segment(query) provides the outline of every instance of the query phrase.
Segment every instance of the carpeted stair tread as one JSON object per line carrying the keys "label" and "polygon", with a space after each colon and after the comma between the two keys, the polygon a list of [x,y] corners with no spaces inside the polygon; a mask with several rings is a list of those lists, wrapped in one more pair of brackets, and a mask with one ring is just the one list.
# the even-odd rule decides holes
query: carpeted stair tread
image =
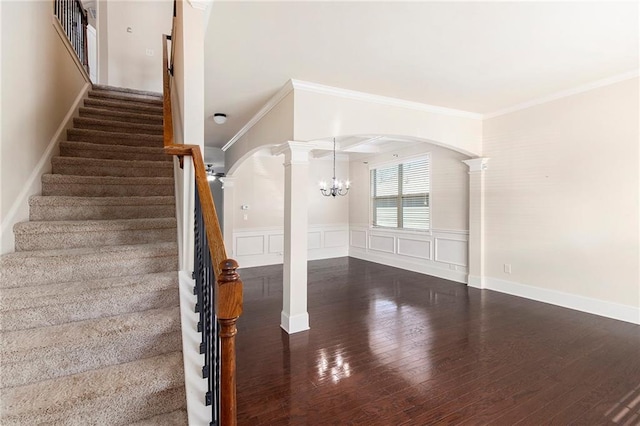
{"label": "carpeted stair tread", "polygon": [[186,426],[188,422],[187,410],[177,410],[172,412],[156,416],[143,420],[133,423],[129,426]]}
{"label": "carpeted stair tread", "polygon": [[101,159],[132,160],[155,161],[160,161],[173,162],[172,156],[165,154],[162,147],[135,146],[111,144],[96,143],[77,141],[64,141],[60,143],[60,154],[63,156],[68,156]]}
{"label": "carpeted stair tread", "polygon": [[174,306],[179,305],[178,280],[176,271],[159,273],[108,278],[77,282],[68,282],[3,289],[0,295],[0,311],[1,316],[0,329],[5,331],[47,326],[70,322]]}
{"label": "carpeted stair tread", "polygon": [[137,95],[148,96],[157,98],[162,99],[163,95],[162,93],[137,89],[126,88],[106,85],[94,84],[92,86],[92,90],[107,91],[122,93],[125,93]]}
{"label": "carpeted stair tread", "polygon": [[153,135],[147,134],[136,134],[98,130],[73,128],[66,131],[68,141],[74,141],[96,143],[101,143],[111,145],[145,146],[158,148],[162,148],[164,143],[162,134]]}
{"label": "carpeted stair tread", "polygon": [[85,220],[71,221],[33,221],[17,223],[14,227],[16,251],[37,250],[64,248],[89,247],[99,245],[143,244],[174,241],[177,234],[175,218],[144,218],[139,219]]}
{"label": "carpeted stair tread", "polygon": [[92,176],[146,177],[173,177],[173,164],[166,161],[95,159],[79,157],[56,156],[52,158],[52,174],[58,174]]}
{"label": "carpeted stair tread", "polygon": [[174,182],[173,178],[165,177],[122,177],[100,176],[82,176],[66,175],[46,174],[42,176],[42,195],[85,196],[166,196],[174,194]]}
{"label": "carpeted stair tread", "polygon": [[2,362],[0,373],[1,388],[17,386],[127,362],[181,349],[179,306],[170,308],[150,310],[51,326],[4,332],[0,333],[2,344],[0,348],[0,358]]}
{"label": "carpeted stair tread", "polygon": [[111,120],[121,122],[163,125],[163,117],[156,114],[138,114],[131,112],[123,112],[106,109],[89,107],[79,107],[79,116],[84,117],[99,118],[103,120]]}
{"label": "carpeted stair tread", "polygon": [[30,221],[82,220],[134,219],[139,218],[168,217],[175,217],[175,198],[171,196],[142,196],[120,197],[83,197],[61,196],[32,196],[29,201],[30,207]]}
{"label": "carpeted stair tread", "polygon": [[75,128],[80,129],[96,130],[134,134],[140,134],[163,135],[163,128],[162,124],[150,124],[138,123],[124,122],[100,118],[82,117],[77,117],[73,120]]}
{"label": "carpeted stair tread", "polygon": [[139,94],[112,91],[96,90],[91,90],[88,94],[89,98],[93,98],[111,100],[128,103],[134,105],[149,105],[162,107],[162,99],[155,96],[137,95]]}
{"label": "carpeted stair tread", "polygon": [[89,248],[79,248],[55,250],[44,250],[8,253],[0,257],[0,288],[24,287],[36,284],[49,284],[57,282],[68,282],[131,275],[132,271],[142,274],[173,271],[177,270],[177,242],[163,242],[163,243],[108,246]]}
{"label": "carpeted stair tread", "polygon": [[0,423],[4,426],[33,424],[79,425],[124,425],[156,415],[185,408],[184,379],[182,353],[177,351],[161,355],[59,378],[3,390]]}
{"label": "carpeted stair tread", "polygon": [[135,104],[127,102],[122,102],[115,100],[110,100],[98,98],[86,98],[84,101],[84,106],[88,107],[104,109],[121,112],[133,112],[137,114],[141,114],[156,115],[162,118],[163,110],[162,106],[139,104]]}

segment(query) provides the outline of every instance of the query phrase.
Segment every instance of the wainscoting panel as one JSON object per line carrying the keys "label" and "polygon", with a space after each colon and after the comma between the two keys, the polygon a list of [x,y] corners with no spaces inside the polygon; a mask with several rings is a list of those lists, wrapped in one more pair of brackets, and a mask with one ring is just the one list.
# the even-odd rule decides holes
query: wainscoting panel
{"label": "wainscoting panel", "polygon": [[366,241],[367,235],[366,231],[358,230],[352,230],[354,229],[350,230],[350,244],[352,247],[363,248],[361,249],[366,249]]}
{"label": "wainscoting panel", "polygon": [[431,241],[427,240],[420,240],[416,239],[406,238],[399,237],[397,244],[397,254],[401,255],[430,260],[431,258]]}
{"label": "wainscoting panel", "polygon": [[245,256],[263,254],[264,252],[264,241],[265,239],[263,235],[256,235],[254,236],[244,236],[236,238],[236,252],[238,256]]}
{"label": "wainscoting panel", "polygon": [[284,234],[274,234],[268,236],[268,252],[271,254],[275,254],[282,253],[284,249]]}
{"label": "wainscoting panel", "polygon": [[[274,227],[272,228],[257,228],[237,230],[234,233],[234,246],[233,251],[230,255],[238,261],[240,267],[251,267],[283,263],[284,245],[284,232],[282,227]],[[313,225],[308,227],[308,259],[313,260],[337,257],[348,256],[349,252],[349,227],[346,223],[336,225]]]}
{"label": "wainscoting panel", "polygon": [[318,249],[322,247],[322,233],[319,231],[315,231],[313,232],[309,232],[308,235],[308,248],[309,250]]}
{"label": "wainscoting panel", "polygon": [[467,242],[463,241],[443,238],[435,238],[435,260],[439,262],[451,264],[459,266],[467,266]]}
{"label": "wainscoting panel", "polygon": [[424,232],[377,228],[372,228],[365,225],[350,226],[350,233],[349,256],[439,277],[462,283],[467,283],[468,265],[468,231],[434,229]]}
{"label": "wainscoting panel", "polygon": [[335,247],[343,247],[348,245],[348,230],[337,230],[333,231],[329,230],[324,232],[324,247],[328,248]]}
{"label": "wainscoting panel", "polygon": [[395,236],[391,236],[369,235],[369,249],[389,253],[394,253],[395,240]]}

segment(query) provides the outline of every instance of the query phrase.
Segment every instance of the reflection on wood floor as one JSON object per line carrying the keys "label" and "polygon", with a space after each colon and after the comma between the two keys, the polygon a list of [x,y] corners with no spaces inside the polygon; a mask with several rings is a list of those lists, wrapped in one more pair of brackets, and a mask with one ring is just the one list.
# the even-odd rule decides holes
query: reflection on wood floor
{"label": "reflection on wood floor", "polygon": [[309,262],[308,306],[311,330],[288,336],[279,326],[282,303],[282,265],[241,269],[245,290],[245,308],[238,325],[238,420],[240,425],[416,425],[449,424],[481,425],[602,424],[640,425],[640,326],[613,320],[490,291],[480,291],[461,284],[351,258],[342,258]]}

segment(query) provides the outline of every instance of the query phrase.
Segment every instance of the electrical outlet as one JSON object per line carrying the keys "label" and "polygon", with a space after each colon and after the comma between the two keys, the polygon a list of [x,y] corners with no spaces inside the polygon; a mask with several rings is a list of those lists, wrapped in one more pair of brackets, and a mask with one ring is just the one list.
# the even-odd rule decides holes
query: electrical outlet
{"label": "electrical outlet", "polygon": [[154,56],[154,50],[152,49],[146,49],[146,55],[149,56]]}
{"label": "electrical outlet", "polygon": [[503,265],[504,271],[505,273],[510,274],[511,274],[512,271],[511,264],[505,264]]}

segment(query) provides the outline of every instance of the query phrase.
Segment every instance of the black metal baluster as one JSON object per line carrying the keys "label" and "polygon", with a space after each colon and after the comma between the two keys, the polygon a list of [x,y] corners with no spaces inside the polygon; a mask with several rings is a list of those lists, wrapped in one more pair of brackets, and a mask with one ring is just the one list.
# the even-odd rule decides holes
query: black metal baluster
{"label": "black metal baluster", "polygon": [[194,276],[195,281],[194,292],[197,296],[196,311],[199,315],[198,331],[202,333],[200,349],[200,353],[204,354],[204,364],[202,370],[202,376],[208,381],[208,388],[205,397],[206,405],[212,405],[212,420],[211,425],[218,425],[219,421],[220,399],[219,387],[220,373],[220,360],[219,327],[215,313],[215,277],[211,255],[209,248],[200,201],[200,197],[196,189],[195,196],[194,239]]}

